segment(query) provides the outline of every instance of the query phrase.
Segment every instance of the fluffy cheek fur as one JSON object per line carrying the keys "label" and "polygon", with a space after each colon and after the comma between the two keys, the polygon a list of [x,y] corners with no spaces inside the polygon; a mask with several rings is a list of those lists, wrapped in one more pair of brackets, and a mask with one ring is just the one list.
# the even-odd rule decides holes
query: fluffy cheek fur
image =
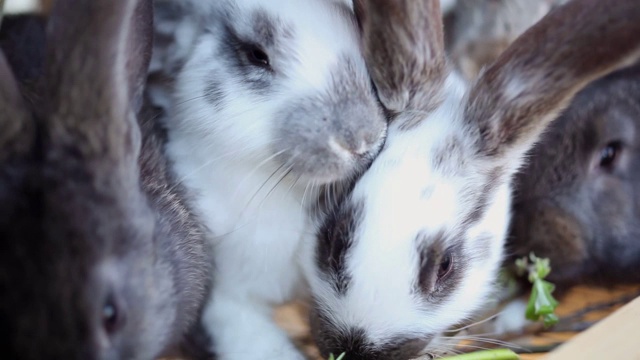
{"label": "fluffy cheek fur", "polygon": [[364,63],[353,35],[355,30],[346,26],[351,19],[335,15],[336,29],[342,29],[341,39],[330,39],[331,31],[308,35],[306,27],[282,23],[264,12],[260,12],[261,25],[268,27],[275,34],[283,33],[282,39],[275,40],[271,70],[255,68],[242,59],[241,50],[234,48],[231,30],[218,29],[203,32],[177,81],[176,113],[170,125],[173,137],[182,136],[190,146],[203,145],[205,153],[229,154],[229,158],[248,159],[253,167],[270,163],[269,167],[292,173],[307,180],[323,183],[345,178],[370,161],[371,156],[378,151],[386,132],[386,122],[373,93]]}
{"label": "fluffy cheek fur", "polygon": [[176,114],[167,126],[176,134],[191,139],[190,143],[196,148],[205,143],[208,148],[205,152],[220,154],[231,153],[235,156],[259,159],[265,157],[271,145],[272,131],[269,122],[269,117],[279,105],[279,100],[272,98],[268,100],[247,90],[240,79],[235,78],[224,62],[224,49],[220,48],[218,39],[211,34],[205,34],[201,37],[183,71],[178,76],[174,110]]}

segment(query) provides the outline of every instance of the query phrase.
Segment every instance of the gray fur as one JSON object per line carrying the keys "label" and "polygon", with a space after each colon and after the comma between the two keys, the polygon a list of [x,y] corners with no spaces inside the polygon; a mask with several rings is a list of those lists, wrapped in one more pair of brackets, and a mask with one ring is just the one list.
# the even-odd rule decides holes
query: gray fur
{"label": "gray fur", "polygon": [[[355,70],[356,66],[346,56],[332,73],[332,86],[320,95],[302,96],[281,112],[277,117],[280,121],[275,129],[282,141],[274,143],[274,153],[284,151],[279,157],[282,164],[291,164],[294,173],[321,178],[329,178],[337,174],[347,174],[353,171],[354,164],[345,161],[335,154],[335,150],[327,146],[327,139],[333,138],[340,147],[360,158],[359,165],[355,167],[357,171],[370,162],[371,156],[371,149],[375,149],[385,128],[385,123],[376,120],[384,119],[381,110],[371,95],[368,81],[361,72]],[[314,114],[313,118],[308,116]]]}
{"label": "gray fur", "polygon": [[[510,251],[515,256],[527,255],[530,251],[551,259],[552,271],[549,278],[563,290],[576,283],[590,283],[611,285],[628,282],[640,282],[640,163],[640,66],[621,71],[594,83],[581,92],[530,153],[529,163],[516,178],[516,189]],[[622,145],[611,169],[599,166],[600,153],[610,143],[619,141]]]}
{"label": "gray fur", "polygon": [[216,72],[212,72],[209,76],[208,85],[206,86],[204,95],[207,100],[212,106],[217,107],[223,106],[224,102],[224,98],[226,95],[223,85],[218,78],[219,74]]}
{"label": "gray fur", "polygon": [[[57,0],[45,34],[50,45],[44,55],[44,44],[36,45],[44,59],[45,73],[41,97],[30,109],[23,105],[4,107],[6,115],[17,124],[37,123],[37,135],[34,142],[28,132],[11,131],[12,139],[29,147],[16,164],[0,162],[0,195],[12,213],[0,213],[0,231],[3,235],[0,267],[0,322],[7,335],[3,337],[3,354],[12,359],[149,359],[178,352],[183,339],[196,327],[201,305],[209,289],[209,251],[203,240],[204,230],[184,203],[186,195],[169,171],[163,152],[163,135],[151,122],[137,122],[151,46],[151,2],[115,0]],[[0,89],[7,88],[7,76],[0,77]],[[0,104],[10,97],[0,92]],[[5,130],[6,119],[1,117],[0,126]],[[0,146],[6,151],[9,142],[1,142]]]}

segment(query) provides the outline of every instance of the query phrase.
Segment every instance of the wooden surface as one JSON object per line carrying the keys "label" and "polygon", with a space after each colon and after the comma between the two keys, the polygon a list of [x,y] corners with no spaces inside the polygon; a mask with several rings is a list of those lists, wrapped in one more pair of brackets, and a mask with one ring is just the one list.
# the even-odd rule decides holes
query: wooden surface
{"label": "wooden surface", "polygon": [[[629,296],[635,296],[640,290],[640,286],[628,286],[612,290],[608,290],[585,287],[579,287],[575,289],[564,299],[562,299],[560,305],[557,310],[557,314],[562,318],[575,313],[587,307],[612,301],[626,295]],[[541,345],[560,342],[566,342],[568,345],[580,333],[574,332],[548,332],[537,335],[531,338],[531,344]],[[522,355],[522,360],[545,359],[587,359],[587,355],[590,351],[585,349],[584,351],[578,350],[578,353],[574,353],[572,357],[560,357],[553,355],[556,351],[560,351],[560,347],[549,354]],[[584,318],[585,321],[601,321],[614,313],[624,305],[620,304],[607,309],[592,312]],[[640,322],[640,317],[625,319],[628,324],[635,324]],[[637,359],[630,357],[595,357],[598,359]],[[602,343],[608,342],[609,337],[608,335],[599,340]],[[640,339],[640,335],[636,335],[636,339]],[[636,346],[640,347],[640,342],[637,342]]]}
{"label": "wooden surface", "polygon": [[[545,332],[532,336],[523,337],[512,343],[524,346],[545,346],[569,341],[575,338],[578,345],[568,345],[559,347],[551,353],[521,354],[521,360],[595,359],[640,360],[640,332],[631,328],[640,324],[640,300],[636,300],[635,308],[631,310],[624,310],[621,315],[616,312],[616,317],[611,317],[612,323],[600,331],[596,326],[605,323],[599,321],[610,315],[623,306],[618,305],[602,310],[590,312],[583,320],[588,321],[598,321],[596,325],[583,333],[586,337],[589,330],[593,330],[596,335],[590,335],[584,340],[576,337],[577,332]],[[561,301],[556,313],[562,318],[574,314],[584,308],[612,301],[623,296],[632,296],[640,292],[640,286],[629,286],[610,290],[585,287],[577,287],[570,292]],[[309,336],[309,328],[305,320],[306,314],[304,306],[296,304],[279,308],[276,314],[276,320],[305,351],[312,359],[321,359]],[[592,352],[608,349],[612,346],[619,346],[630,336],[637,340],[626,344],[630,346],[635,346],[635,350],[628,347],[621,353],[610,352],[605,354],[617,354],[613,356],[600,357]],[[593,343],[591,348],[583,353],[582,348],[587,348],[584,342]],[[606,329],[618,328],[618,331],[610,331]],[[587,357],[588,353],[596,357]]]}
{"label": "wooden surface", "polygon": [[637,327],[640,323],[640,297],[639,297],[592,327],[584,332],[577,335],[569,342],[563,345],[543,359],[547,360],[578,359],[584,360],[609,359],[640,359],[640,334]]}

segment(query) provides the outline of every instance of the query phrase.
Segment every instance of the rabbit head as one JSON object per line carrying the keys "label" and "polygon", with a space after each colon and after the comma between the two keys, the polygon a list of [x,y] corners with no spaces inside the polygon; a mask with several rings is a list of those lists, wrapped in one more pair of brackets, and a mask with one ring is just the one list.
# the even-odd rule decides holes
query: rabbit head
{"label": "rabbit head", "polygon": [[225,0],[194,3],[190,12],[193,26],[201,26],[202,30],[192,30],[197,37],[185,63],[177,76],[172,119],[167,123],[172,143],[178,140],[181,147],[189,147],[187,153],[210,154],[232,154],[229,159],[248,159],[252,168],[265,161],[272,167],[288,168],[295,176],[321,184],[345,178],[368,162],[372,154],[378,151],[385,134],[386,122],[376,100],[359,44],[359,34],[352,8],[343,1],[309,0]]}
{"label": "rabbit head", "polygon": [[491,292],[503,255],[503,245],[510,217],[511,177],[521,165],[524,156],[546,126],[580,89],[593,79],[624,65],[639,55],[640,4],[624,1],[576,0],[551,12],[514,42],[479,78],[466,92],[448,76],[443,47],[441,16],[437,0],[405,1],[372,0],[356,2],[364,31],[366,59],[383,105],[394,114],[385,145],[370,167],[355,184],[353,190],[329,216],[319,230],[318,242],[305,251],[310,260],[304,267],[315,299],[311,325],[322,354],[347,352],[347,359],[405,359],[425,355],[437,355],[447,330],[469,318],[483,303]]}
{"label": "rabbit head", "polygon": [[[8,357],[15,359],[151,359],[167,350],[183,328],[185,319],[178,312],[177,293],[183,290],[176,286],[174,266],[165,256],[162,241],[165,225],[158,222],[141,187],[138,161],[141,139],[136,119],[150,55],[152,28],[152,1],[102,0],[57,0],[49,20],[42,101],[38,106],[35,166],[26,193],[29,197],[28,209],[15,215],[26,219],[32,213],[32,227],[3,222],[2,228],[10,230],[11,238],[3,238],[3,245],[10,248],[2,252],[2,314],[3,328],[9,334]],[[13,131],[2,131],[3,140],[22,141]],[[22,117],[27,110],[10,110],[14,117]],[[6,88],[7,80],[2,76],[2,88]],[[11,99],[4,92],[1,100]],[[3,164],[3,172],[10,168]]]}
{"label": "rabbit head", "polygon": [[556,120],[529,154],[528,164],[516,177],[513,211],[514,215],[509,242],[508,253],[518,257],[527,255],[532,251],[539,256],[550,258],[553,270],[548,278],[562,288],[577,283],[594,283],[612,285],[631,281],[640,282],[640,244],[637,240],[640,235],[640,152],[640,66],[635,65],[593,83],[579,94],[563,114]]}

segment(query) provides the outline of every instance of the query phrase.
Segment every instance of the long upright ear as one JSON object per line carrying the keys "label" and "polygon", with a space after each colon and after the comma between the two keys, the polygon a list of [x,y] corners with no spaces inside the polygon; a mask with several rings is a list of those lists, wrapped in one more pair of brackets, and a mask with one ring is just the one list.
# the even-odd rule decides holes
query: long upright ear
{"label": "long upright ear", "polygon": [[122,159],[127,159],[131,165],[136,163],[140,135],[135,115],[140,107],[151,50],[152,34],[152,0],[57,0],[52,11],[47,31],[48,41],[46,64],[46,91],[48,139],[54,149],[73,149],[74,155],[86,161],[94,160],[102,164],[120,164]]}
{"label": "long upright ear", "polygon": [[640,2],[624,0],[575,0],[555,9],[518,38],[480,77],[471,90],[465,110],[465,120],[479,132],[477,148],[480,154],[491,156],[504,155],[519,157],[535,142],[543,130],[584,86],[595,79],[633,62],[640,54]]}
{"label": "long upright ear", "polygon": [[386,108],[394,112],[401,112],[407,110],[430,110],[437,104],[441,86],[445,78],[445,61],[443,29],[439,0],[355,0],[355,10],[363,33],[365,56],[373,81],[377,88],[381,101]]}
{"label": "long upright ear", "polygon": [[0,151],[0,168],[4,165],[6,161],[11,159],[15,156],[21,156],[30,150],[34,140],[35,130],[30,111],[26,107],[24,102],[20,94],[19,88],[3,52],[0,49],[0,110]]}

